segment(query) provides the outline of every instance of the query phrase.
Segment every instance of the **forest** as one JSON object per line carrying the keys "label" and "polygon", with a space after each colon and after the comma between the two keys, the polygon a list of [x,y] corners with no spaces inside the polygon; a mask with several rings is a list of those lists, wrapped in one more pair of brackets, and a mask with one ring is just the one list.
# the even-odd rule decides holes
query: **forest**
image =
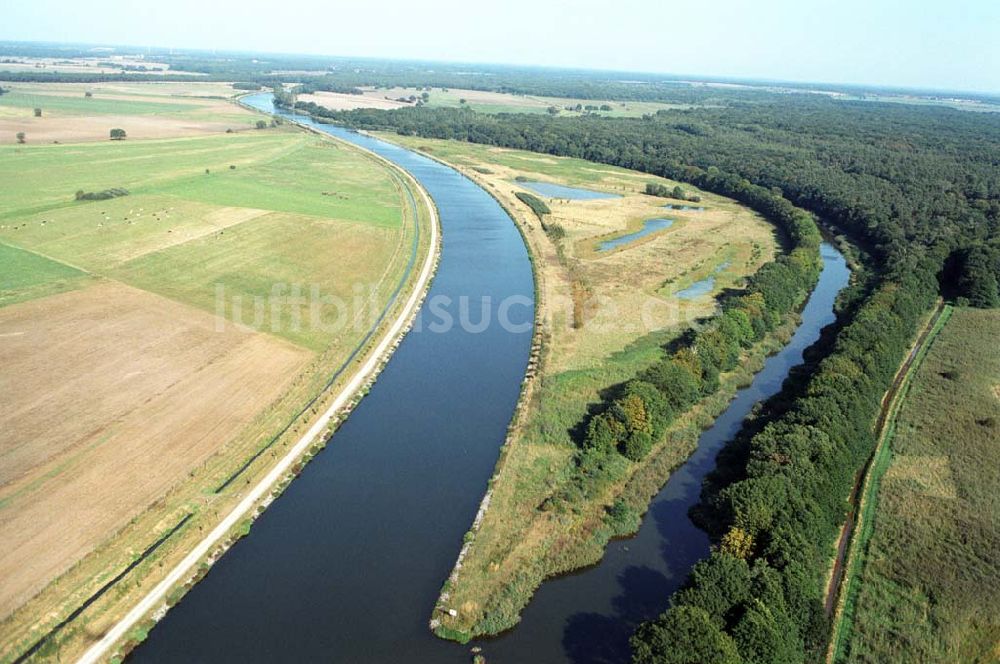
{"label": "forest", "polygon": [[[810,352],[808,371],[792,378],[781,393],[722,454],[712,481],[705,486],[697,517],[716,542],[712,556],[694,567],[685,586],[662,604],[668,610],[636,631],[631,643],[635,662],[804,662],[822,658],[830,630],[823,603],[825,577],[855,481],[874,449],[872,427],[884,395],[922,319],[939,295],[976,306],[996,306],[1000,262],[1000,117],[939,109],[841,102],[791,95],[778,102],[734,100],[725,107],[670,111],[639,119],[566,118],[520,115],[489,116],[466,110],[415,108],[386,111],[333,112],[300,102],[301,110],[354,127],[468,141],[587,159],[661,175],[740,200],[774,219],[799,219],[795,206],[803,207],[852,239],[866,259],[862,278],[843,301],[837,323]],[[772,311],[788,310],[814,267],[805,252],[818,238],[791,224],[792,251],[753,278],[744,292],[725,297],[719,322],[632,384],[590,422],[581,458],[582,477],[598,475],[601,456],[616,451],[630,458],[643,454],[648,436],[711,384],[712,372],[727,367],[741,344],[752,339]]]}

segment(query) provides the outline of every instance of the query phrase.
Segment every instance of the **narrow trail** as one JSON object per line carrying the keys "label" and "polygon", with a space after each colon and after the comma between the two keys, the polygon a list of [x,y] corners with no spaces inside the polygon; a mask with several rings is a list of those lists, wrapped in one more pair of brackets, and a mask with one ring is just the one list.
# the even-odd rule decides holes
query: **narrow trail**
{"label": "narrow trail", "polygon": [[[824,605],[827,616],[832,618],[831,634],[836,636],[842,612],[839,603],[845,578],[845,572],[849,560],[848,555],[853,534],[857,526],[859,511],[865,497],[873,464],[887,440],[886,432],[887,426],[896,409],[897,401],[900,397],[900,392],[915,362],[929,341],[945,309],[944,301],[939,301],[933,313],[921,331],[909,354],[898,370],[892,384],[883,397],[880,412],[875,424],[876,446],[871,456],[857,477],[850,501],[850,510],[837,543],[837,554],[827,587]],[[833,649],[832,647],[826,661],[831,661]]]}

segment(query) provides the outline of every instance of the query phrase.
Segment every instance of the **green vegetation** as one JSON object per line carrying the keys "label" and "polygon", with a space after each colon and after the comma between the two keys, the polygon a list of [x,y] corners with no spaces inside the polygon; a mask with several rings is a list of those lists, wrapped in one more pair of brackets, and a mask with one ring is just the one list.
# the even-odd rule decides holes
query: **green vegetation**
{"label": "green vegetation", "polygon": [[[741,198],[756,209],[767,212],[792,240],[792,251],[761,267],[742,291],[722,298],[720,313],[696,332],[674,345],[674,350],[633,379],[607,393],[611,396],[586,423],[573,481],[548,505],[549,509],[568,509],[573,503],[598,499],[620,469],[612,459],[616,452],[633,462],[641,461],[677,417],[691,408],[702,397],[714,394],[720,387],[719,375],[734,371],[744,351],[759,342],[779,325],[789,313],[805,299],[819,273],[819,233],[810,216],[763,188],[749,186],[740,191]],[[708,182],[706,188],[723,189],[725,184]]]}
{"label": "green vegetation", "polygon": [[546,203],[537,197],[529,193],[523,192],[516,192],[515,196],[529,207],[542,222],[545,215],[551,214],[551,210]]}
{"label": "green vegetation", "polygon": [[75,200],[79,201],[86,200],[106,200],[129,195],[129,191],[121,188],[113,188],[97,192],[85,192],[82,190],[77,190],[75,196]]}
{"label": "green vegetation", "polygon": [[672,189],[660,183],[647,183],[645,193],[649,195],[661,197],[694,202],[700,202],[700,198],[696,196],[689,197],[679,184]]}
{"label": "green vegetation", "polygon": [[47,114],[73,115],[94,114],[123,115],[174,115],[192,110],[192,104],[173,101],[155,101],[91,98],[76,95],[46,94],[34,94],[20,88],[0,97],[0,111],[7,109],[34,109],[43,101]]}
{"label": "green vegetation", "polygon": [[1000,473],[992,460],[1000,432],[1000,347],[994,342],[1000,334],[1000,312],[957,309],[930,349],[911,384],[891,432],[884,472],[866,508],[872,515],[864,539],[844,613],[844,635],[835,661],[993,661],[1000,627],[1000,598],[990,590],[1000,576],[1000,534],[996,527],[1000,514],[995,497],[1000,484]]}
{"label": "green vegetation", "polygon": [[[744,202],[759,189],[800,205],[830,221],[868,251],[870,273],[847,293],[839,323],[813,350],[810,365],[719,458],[719,468],[704,491],[698,519],[722,548],[696,569],[661,618],[643,627],[632,641],[637,660],[668,656],[661,647],[696,637],[701,645],[732,640],[742,661],[800,661],[820,658],[825,650],[829,627],[823,604],[824,580],[857,476],[875,449],[872,424],[921,318],[934,301],[941,285],[959,284],[955,296],[987,304],[996,300],[998,262],[991,262],[1000,243],[1000,187],[994,158],[1000,148],[1000,118],[938,109],[839,103],[830,99],[790,97],[779,102],[661,113],[643,121],[522,115],[499,118],[453,111],[420,109],[324,113],[333,119],[354,126],[586,158],[681,180]],[[623,417],[615,416],[621,426],[605,437],[621,445],[638,434]],[[711,355],[728,362],[727,343],[719,343]],[[700,611],[710,616],[691,627]]]}
{"label": "green vegetation", "polygon": [[[290,285],[320,286],[324,296],[336,295],[350,302],[351,285],[394,256],[402,227],[401,198],[389,173],[355,151],[297,131],[282,130],[275,133],[216,136],[135,143],[93,143],[70,146],[38,146],[26,150],[0,146],[0,175],[10,183],[0,209],[0,240],[57,261],[45,270],[46,259],[27,254],[19,260],[39,264],[37,277],[24,284],[5,278],[4,303],[14,302],[74,285],[59,261],[216,312],[216,286],[225,287],[227,316],[261,324],[262,328],[319,352],[340,334],[356,334],[350,326],[341,331],[325,317],[323,326],[294,323],[311,320],[307,304],[266,309],[261,321],[254,312],[255,297],[290,296]],[[80,186],[75,200],[66,201],[65,187]],[[324,317],[339,315],[335,307],[323,307]],[[380,294],[396,280],[380,281]],[[275,283],[287,290],[274,294]],[[395,264],[391,269],[394,275],[403,267]],[[240,164],[236,171],[223,167]]]}
{"label": "green vegetation", "polygon": [[76,268],[0,242],[0,307],[80,287],[86,280],[86,273]]}

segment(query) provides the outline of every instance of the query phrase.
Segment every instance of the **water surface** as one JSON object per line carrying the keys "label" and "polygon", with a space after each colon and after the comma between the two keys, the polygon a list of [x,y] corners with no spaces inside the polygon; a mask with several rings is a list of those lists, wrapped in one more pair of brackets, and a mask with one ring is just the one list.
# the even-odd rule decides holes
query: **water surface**
{"label": "water surface", "polygon": [[573,200],[591,200],[621,198],[620,194],[616,194],[546,182],[536,181],[517,181],[516,184],[546,197]]}
{"label": "water surface", "polygon": [[601,252],[608,251],[624,245],[655,232],[661,230],[671,227],[675,221],[671,219],[661,218],[644,220],[643,227],[639,230],[619,237],[604,241],[600,243],[597,250]]}

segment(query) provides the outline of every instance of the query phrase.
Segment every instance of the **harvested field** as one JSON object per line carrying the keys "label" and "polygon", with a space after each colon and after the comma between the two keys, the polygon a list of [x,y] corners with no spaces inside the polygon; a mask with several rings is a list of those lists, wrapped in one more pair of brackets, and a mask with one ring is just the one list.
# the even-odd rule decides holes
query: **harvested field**
{"label": "harvested field", "polygon": [[0,392],[5,406],[0,416],[0,537],[0,574],[5,580],[0,596],[0,613],[5,615],[90,550],[224,444],[282,393],[312,353],[265,334],[241,332],[231,325],[220,333],[215,317],[195,308],[120,284],[105,282],[85,289],[0,309]]}
{"label": "harvested field", "polygon": [[[30,145],[108,140],[111,128],[125,128],[129,140],[181,137],[250,129],[260,117],[227,101],[234,91],[224,84],[134,83],[56,84],[28,83],[12,83],[2,85],[11,92],[0,96],[0,144],[16,143],[16,133],[24,132]],[[34,108],[42,108],[42,117],[34,117]]]}

